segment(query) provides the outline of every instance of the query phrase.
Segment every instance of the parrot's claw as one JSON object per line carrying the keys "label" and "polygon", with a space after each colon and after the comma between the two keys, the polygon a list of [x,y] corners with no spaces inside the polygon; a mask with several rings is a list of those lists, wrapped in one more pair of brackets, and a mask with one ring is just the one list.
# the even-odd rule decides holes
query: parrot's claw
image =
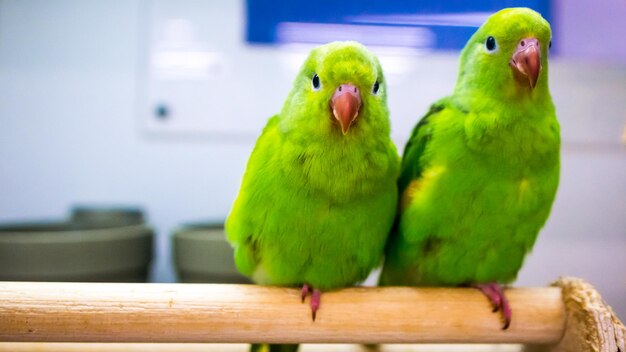
{"label": "parrot's claw", "polygon": [[512,311],[509,303],[504,293],[504,291],[500,285],[496,283],[490,283],[486,284],[477,284],[473,286],[481,291],[490,301],[493,307],[493,312],[496,312],[501,309],[504,322],[502,329],[505,330],[509,327],[512,317]]}
{"label": "parrot's claw", "polygon": [[312,316],[312,320],[315,321],[316,319],[316,314],[319,309],[321,301],[321,291],[317,289],[314,289],[310,286],[308,284],[304,284],[301,290],[301,298],[303,303],[307,295],[311,292],[311,299],[310,304]]}
{"label": "parrot's claw", "polygon": [[312,320],[315,321],[316,319],[316,313],[320,306],[321,300],[321,291],[317,289],[314,289],[311,298],[310,307],[311,305],[312,316]]}

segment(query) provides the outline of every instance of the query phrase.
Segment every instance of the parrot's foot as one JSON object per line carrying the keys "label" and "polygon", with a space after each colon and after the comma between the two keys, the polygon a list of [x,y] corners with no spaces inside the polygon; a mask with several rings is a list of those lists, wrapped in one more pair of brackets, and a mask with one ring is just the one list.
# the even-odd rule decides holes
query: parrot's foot
{"label": "parrot's foot", "polygon": [[502,328],[504,331],[509,327],[512,317],[512,311],[503,289],[499,284],[495,283],[488,283],[486,284],[477,284],[472,286],[481,291],[490,301],[493,307],[493,312],[497,312],[498,310],[502,309],[502,315],[504,320],[504,324]]}
{"label": "parrot's foot", "polygon": [[307,295],[311,292],[311,299],[310,304],[312,315],[312,320],[315,321],[316,317],[316,313],[320,306],[321,300],[321,291],[317,289],[312,289],[308,284],[304,284],[301,291],[301,298],[303,303]]}

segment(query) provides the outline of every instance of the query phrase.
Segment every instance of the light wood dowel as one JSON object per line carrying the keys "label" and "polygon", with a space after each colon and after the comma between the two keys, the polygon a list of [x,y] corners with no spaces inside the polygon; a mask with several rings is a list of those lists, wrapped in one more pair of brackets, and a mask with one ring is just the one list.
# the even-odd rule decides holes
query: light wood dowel
{"label": "light wood dowel", "polygon": [[0,341],[11,342],[188,342],[241,343],[260,342],[289,343],[558,343],[565,330],[566,315],[560,288],[515,288],[506,291],[513,310],[513,320],[509,329],[502,331],[500,313],[493,313],[487,299],[477,290],[469,288],[352,288],[323,293],[316,321],[312,322],[308,299],[303,305],[298,289],[244,285],[194,284],[59,283],[0,282]]}
{"label": "light wood dowel", "polygon": [[[36,342],[32,343],[24,342],[0,342],[0,352],[249,352],[250,344],[214,343],[61,343],[57,342],[53,343]],[[355,344],[302,344],[297,352],[486,352],[527,352],[524,345],[514,344],[407,344],[378,345],[376,350],[363,345]]]}

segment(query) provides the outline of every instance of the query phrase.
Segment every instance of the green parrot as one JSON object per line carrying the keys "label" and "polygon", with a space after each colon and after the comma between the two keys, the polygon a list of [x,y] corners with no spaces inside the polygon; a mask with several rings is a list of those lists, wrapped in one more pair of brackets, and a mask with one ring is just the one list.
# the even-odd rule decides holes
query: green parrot
{"label": "green parrot", "polygon": [[259,284],[302,287],[302,301],[311,292],[310,304],[313,322],[320,305],[321,292],[352,285],[364,280],[373,268],[381,264],[385,245],[395,217],[398,195],[397,184],[400,168],[400,158],[390,136],[385,79],[378,59],[361,44],[354,42],[334,42],[313,49],[305,61],[279,114],[270,118],[251,153],[239,192],[225,225],[228,240],[234,248],[235,263],[239,271]]}
{"label": "green parrot", "polygon": [[458,80],[452,95],[437,101],[415,127],[404,151],[399,182],[400,202],[397,219],[386,249],[386,257],[380,280],[380,285],[443,286],[472,286],[478,288],[489,298],[495,311],[502,309],[505,329],[510,325],[512,312],[501,285],[513,281],[521,267],[525,256],[531,249],[540,230],[548,218],[559,181],[560,130],[548,85],[548,51],[551,44],[551,29],[549,23],[533,10],[525,8],[508,8],[491,15],[469,40],[461,54]]}

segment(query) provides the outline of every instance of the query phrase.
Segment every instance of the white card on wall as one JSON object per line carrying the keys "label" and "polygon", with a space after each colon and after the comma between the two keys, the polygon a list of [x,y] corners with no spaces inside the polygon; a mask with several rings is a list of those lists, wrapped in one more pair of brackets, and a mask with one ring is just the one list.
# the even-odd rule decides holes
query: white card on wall
{"label": "white card on wall", "polygon": [[268,118],[279,111],[293,79],[293,70],[286,69],[276,48],[266,47],[251,47],[246,45],[243,30],[245,25],[244,4],[238,1],[189,1],[146,0],[142,3],[139,66],[140,77],[138,81],[139,99],[139,114],[142,128],[148,132],[168,134],[230,135],[257,136]]}

